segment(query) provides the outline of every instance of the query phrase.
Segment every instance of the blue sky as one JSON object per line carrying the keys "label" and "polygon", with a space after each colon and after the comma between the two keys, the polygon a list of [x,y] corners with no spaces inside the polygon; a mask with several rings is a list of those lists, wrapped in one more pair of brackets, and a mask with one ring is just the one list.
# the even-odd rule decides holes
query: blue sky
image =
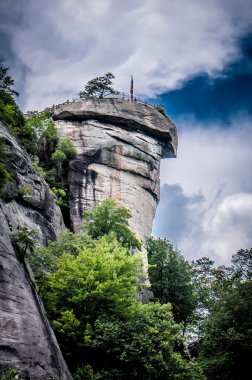
{"label": "blue sky", "polygon": [[75,97],[87,81],[92,78],[110,71],[116,75],[116,87],[122,91],[129,92],[130,74],[134,75],[135,92],[137,96],[158,104],[164,104],[166,110],[178,127],[179,145],[177,158],[163,160],[161,166],[161,197],[153,228],[154,235],[168,238],[189,260],[208,255],[220,264],[227,264],[232,254],[239,249],[252,247],[252,182],[251,173],[252,157],[251,153],[252,139],[252,99],[251,95],[252,75],[252,7],[249,0],[130,0],[126,1],[108,0],[37,0],[2,0],[0,4],[0,30],[1,52],[10,68],[11,74],[15,79],[20,96],[18,101],[23,110],[40,109]]}
{"label": "blue sky", "polygon": [[215,79],[210,77],[206,74],[198,75],[192,79],[188,79],[182,88],[173,90],[161,95],[158,99],[165,105],[171,116],[174,119],[182,114],[189,114],[193,115],[199,120],[216,120],[224,122],[228,126],[231,117],[237,113],[252,113],[252,98],[251,94],[252,84],[252,34],[249,34],[237,42],[241,50],[241,55],[237,61],[231,63],[224,68],[221,76]]}

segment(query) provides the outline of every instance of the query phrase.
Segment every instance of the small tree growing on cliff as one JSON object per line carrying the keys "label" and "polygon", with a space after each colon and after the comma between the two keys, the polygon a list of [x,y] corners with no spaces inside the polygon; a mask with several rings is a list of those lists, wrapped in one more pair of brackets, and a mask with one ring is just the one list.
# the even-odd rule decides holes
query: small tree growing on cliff
{"label": "small tree growing on cliff", "polygon": [[97,77],[89,81],[85,86],[84,90],[79,92],[79,97],[85,99],[95,97],[100,98],[104,98],[110,95],[115,95],[119,93],[119,92],[114,89],[112,79],[115,79],[114,75],[110,72],[109,72],[104,75],[105,76]]}

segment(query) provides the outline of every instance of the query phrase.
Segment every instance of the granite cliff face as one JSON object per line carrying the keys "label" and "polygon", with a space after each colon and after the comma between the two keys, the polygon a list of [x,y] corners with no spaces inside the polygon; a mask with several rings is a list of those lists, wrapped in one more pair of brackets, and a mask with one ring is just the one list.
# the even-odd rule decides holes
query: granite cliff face
{"label": "granite cliff face", "polygon": [[77,230],[81,222],[83,211],[92,207],[95,202],[108,198],[113,198],[121,205],[125,206],[131,210],[132,215],[130,226],[144,244],[151,233],[153,219],[159,198],[159,171],[161,158],[175,156],[177,147],[177,136],[176,127],[169,117],[166,117],[154,108],[141,103],[132,103],[122,99],[92,99],[70,103],[66,103],[56,108],[53,117],[57,129],[60,135],[70,137],[77,149],[78,157],[70,162],[67,181],[69,188],[70,219],[73,230]]}
{"label": "granite cliff face", "polygon": [[34,286],[28,264],[25,259],[20,257],[13,243],[12,235],[24,226],[37,231],[40,244],[46,244],[48,240],[55,240],[64,226],[61,212],[54,202],[48,187],[42,178],[34,169],[28,156],[20,147],[15,139],[0,125],[0,138],[5,140],[11,153],[11,165],[14,175],[14,182],[7,184],[2,192],[0,200],[0,366],[5,366],[11,368],[17,368],[34,380],[47,379],[55,379],[62,380],[72,378],[67,368],[54,335],[48,322],[43,306]]}

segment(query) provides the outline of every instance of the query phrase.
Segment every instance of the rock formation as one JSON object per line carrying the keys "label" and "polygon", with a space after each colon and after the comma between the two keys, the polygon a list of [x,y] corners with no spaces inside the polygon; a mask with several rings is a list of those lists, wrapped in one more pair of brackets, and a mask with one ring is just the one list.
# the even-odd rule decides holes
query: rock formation
{"label": "rock formation", "polygon": [[61,212],[54,202],[48,187],[42,178],[35,170],[28,156],[20,147],[15,139],[0,125],[0,138],[5,140],[11,152],[11,164],[14,174],[14,181],[8,183],[2,192],[0,200],[0,363],[0,367],[16,368],[34,380],[45,379],[55,379],[62,380],[71,378],[59,348],[53,332],[48,322],[43,306],[34,286],[30,273],[28,264],[24,258],[20,258],[13,244],[12,235],[24,226],[37,231],[40,244],[45,244],[49,240],[55,240],[64,226]]}
{"label": "rock formation", "polygon": [[[176,128],[172,121],[154,108],[143,104],[129,102],[122,99],[94,99],[64,104],[56,109],[53,116],[60,136],[70,136],[78,152],[76,159],[70,161],[67,176],[69,191],[70,220],[73,230],[78,230],[84,210],[91,208],[96,202],[108,198],[113,198],[120,204],[130,209],[132,214],[130,226],[144,245],[151,233],[152,223],[159,198],[159,177],[160,159],[164,157],[172,157],[176,155],[177,139]],[[61,380],[72,379],[70,375],[48,321],[40,299],[35,288],[29,266],[25,258],[20,256],[13,242],[13,234],[24,226],[37,232],[40,243],[44,245],[50,240],[55,240],[64,226],[61,212],[54,202],[47,184],[35,170],[28,156],[20,147],[15,139],[0,124],[0,138],[5,140],[9,147],[11,154],[10,164],[14,173],[14,180],[9,182],[1,192],[0,203],[0,366],[16,368],[34,380],[50,379]]]}
{"label": "rock formation", "polygon": [[139,103],[132,103],[122,99],[92,99],[63,104],[56,109],[53,116],[58,131],[61,136],[69,136],[77,149],[78,157],[70,162],[68,173],[68,177],[70,212],[70,218],[73,229],[77,229],[81,222],[83,211],[92,207],[95,202],[108,198],[114,198],[119,204],[128,207],[132,214],[130,225],[144,245],[151,232],[153,219],[159,198],[159,179],[160,159],[166,157],[172,157],[176,156],[177,140],[176,127],[169,117],[165,116],[153,107]]}

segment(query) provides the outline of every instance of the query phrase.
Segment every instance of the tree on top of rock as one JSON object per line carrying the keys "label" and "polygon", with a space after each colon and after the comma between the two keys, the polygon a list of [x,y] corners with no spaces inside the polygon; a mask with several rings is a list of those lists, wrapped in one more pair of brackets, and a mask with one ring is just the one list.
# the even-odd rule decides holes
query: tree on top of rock
{"label": "tree on top of rock", "polygon": [[97,77],[89,81],[85,86],[84,90],[79,92],[78,96],[82,99],[92,98],[95,97],[100,98],[104,98],[110,95],[114,95],[118,94],[118,90],[117,92],[113,87],[113,84],[112,79],[114,79],[114,75],[109,72],[104,75],[105,76]]}
{"label": "tree on top of rock", "polygon": [[8,67],[5,67],[3,61],[4,61],[3,58],[0,58],[0,86],[1,98],[2,96],[2,92],[6,94],[13,95],[19,95],[17,91],[16,91],[12,88],[15,84],[15,83],[11,76],[10,77],[7,73],[9,69]]}

